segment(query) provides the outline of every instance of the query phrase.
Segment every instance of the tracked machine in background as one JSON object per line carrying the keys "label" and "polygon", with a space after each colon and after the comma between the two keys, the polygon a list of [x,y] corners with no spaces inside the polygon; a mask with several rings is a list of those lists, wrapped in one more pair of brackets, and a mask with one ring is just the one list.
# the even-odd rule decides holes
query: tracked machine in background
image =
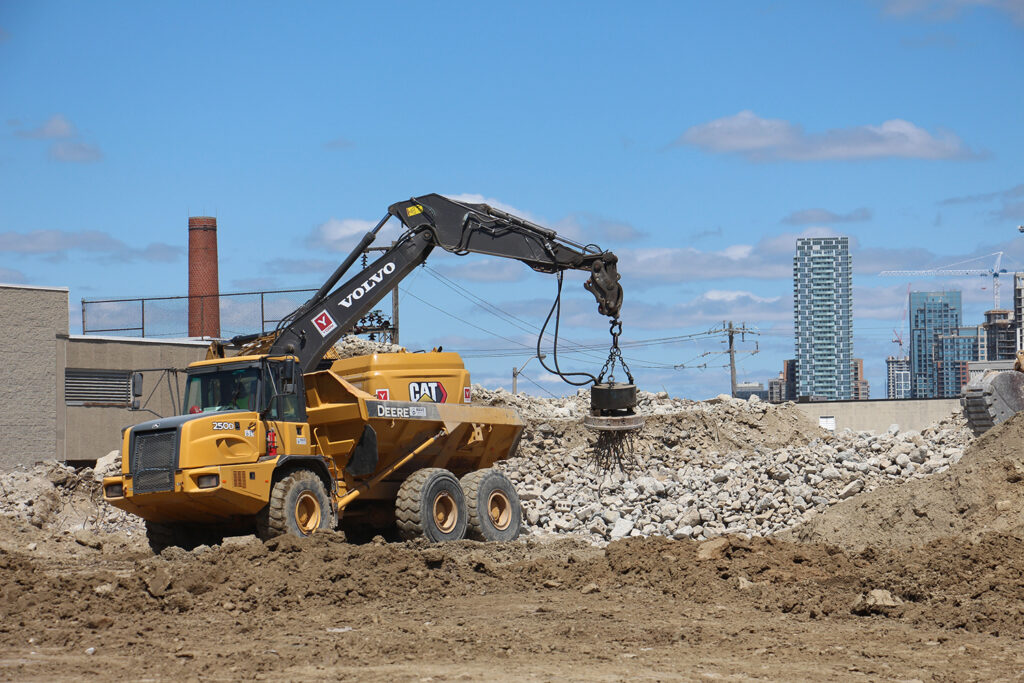
{"label": "tracked machine in background", "polygon": [[[124,430],[121,475],[103,479],[105,501],[143,518],[154,551],[172,545],[188,547],[255,530],[264,538],[287,533],[302,536],[337,526],[340,515],[373,528],[393,519],[403,536],[442,541],[471,536],[487,540],[512,540],[520,533],[521,507],[512,483],[492,464],[514,452],[524,425],[513,410],[472,405],[469,374],[456,353],[383,353],[340,360],[332,350],[340,337],[437,247],[459,255],[475,253],[519,260],[537,271],[558,275],[558,294],[537,343],[553,318],[556,350],[563,271],[582,270],[591,274],[584,286],[595,296],[600,314],[611,317],[612,349],[600,374],[562,372],[555,353],[549,370],[575,386],[593,385],[587,426],[600,432],[599,451],[620,459],[627,435],[642,425],[636,413],[636,386],[618,348],[622,295],[615,254],[562,238],[553,231],[484,204],[461,203],[433,193],[394,204],[310,300],[286,317],[272,334],[233,338],[234,357],[221,345],[210,359],[189,365],[182,415],[149,421]],[[403,223],[404,233],[381,257],[341,284],[341,280],[391,217]],[[628,382],[615,382],[615,365],[620,365]]]}
{"label": "tracked machine in background", "polygon": [[977,437],[992,427],[1003,422],[1024,409],[1024,351],[1018,351],[1012,372],[990,370],[980,377],[969,381],[964,390],[964,395],[961,401],[968,424]]}

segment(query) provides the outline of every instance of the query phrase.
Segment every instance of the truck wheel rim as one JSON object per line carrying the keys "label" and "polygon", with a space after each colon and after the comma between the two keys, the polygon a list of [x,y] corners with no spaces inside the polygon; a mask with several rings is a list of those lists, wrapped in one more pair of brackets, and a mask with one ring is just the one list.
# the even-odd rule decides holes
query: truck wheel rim
{"label": "truck wheel rim", "polygon": [[303,534],[308,535],[319,527],[321,518],[321,513],[320,504],[315,495],[307,491],[303,491],[296,500],[295,509],[295,517],[298,528]]}
{"label": "truck wheel rim", "polygon": [[445,534],[449,533],[455,528],[458,521],[458,510],[454,500],[448,492],[441,492],[435,498],[433,504],[433,516],[435,524],[440,531]]}
{"label": "truck wheel rim", "polygon": [[487,503],[487,512],[492,525],[499,530],[504,530],[508,528],[511,523],[512,513],[512,509],[511,502],[505,493],[496,489],[489,495]]}

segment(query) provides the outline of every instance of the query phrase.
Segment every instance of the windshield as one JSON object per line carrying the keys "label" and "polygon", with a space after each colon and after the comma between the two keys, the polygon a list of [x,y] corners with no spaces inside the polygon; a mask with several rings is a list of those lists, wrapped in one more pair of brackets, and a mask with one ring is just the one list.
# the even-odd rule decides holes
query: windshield
{"label": "windshield", "polygon": [[189,376],[185,396],[185,412],[191,414],[216,411],[237,410],[258,410],[259,367],[241,366],[204,372],[197,372]]}

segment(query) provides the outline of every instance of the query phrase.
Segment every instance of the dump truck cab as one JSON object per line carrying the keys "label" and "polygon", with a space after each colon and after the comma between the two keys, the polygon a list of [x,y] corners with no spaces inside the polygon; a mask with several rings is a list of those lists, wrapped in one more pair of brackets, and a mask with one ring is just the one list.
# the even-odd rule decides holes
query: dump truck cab
{"label": "dump truck cab", "polygon": [[181,415],[144,422],[125,430],[122,443],[122,472],[116,481],[105,480],[104,495],[114,505],[156,523],[220,521],[223,525],[243,524],[265,505],[274,470],[282,459],[305,460],[329,481],[329,472],[322,458],[314,457],[302,397],[302,375],[296,372],[293,358],[244,356],[197,362],[189,365]]}

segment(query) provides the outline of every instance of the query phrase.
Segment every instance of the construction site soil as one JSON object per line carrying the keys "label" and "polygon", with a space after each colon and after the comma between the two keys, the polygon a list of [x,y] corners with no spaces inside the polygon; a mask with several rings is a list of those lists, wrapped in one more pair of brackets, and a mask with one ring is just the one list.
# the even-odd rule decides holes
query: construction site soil
{"label": "construction site soil", "polygon": [[172,548],[154,557],[136,529],[66,528],[17,516],[0,517],[0,677],[13,680],[245,680],[644,680],[780,680],[992,681],[1024,678],[1024,551],[1021,540],[1024,500],[1024,416],[1018,416],[973,443],[960,460],[937,474],[862,492],[814,514],[792,530],[769,536],[724,535],[705,540],[636,536],[596,544],[578,535],[533,533],[513,543],[348,543],[341,533],[318,534],[310,539],[241,537],[190,552]]}

